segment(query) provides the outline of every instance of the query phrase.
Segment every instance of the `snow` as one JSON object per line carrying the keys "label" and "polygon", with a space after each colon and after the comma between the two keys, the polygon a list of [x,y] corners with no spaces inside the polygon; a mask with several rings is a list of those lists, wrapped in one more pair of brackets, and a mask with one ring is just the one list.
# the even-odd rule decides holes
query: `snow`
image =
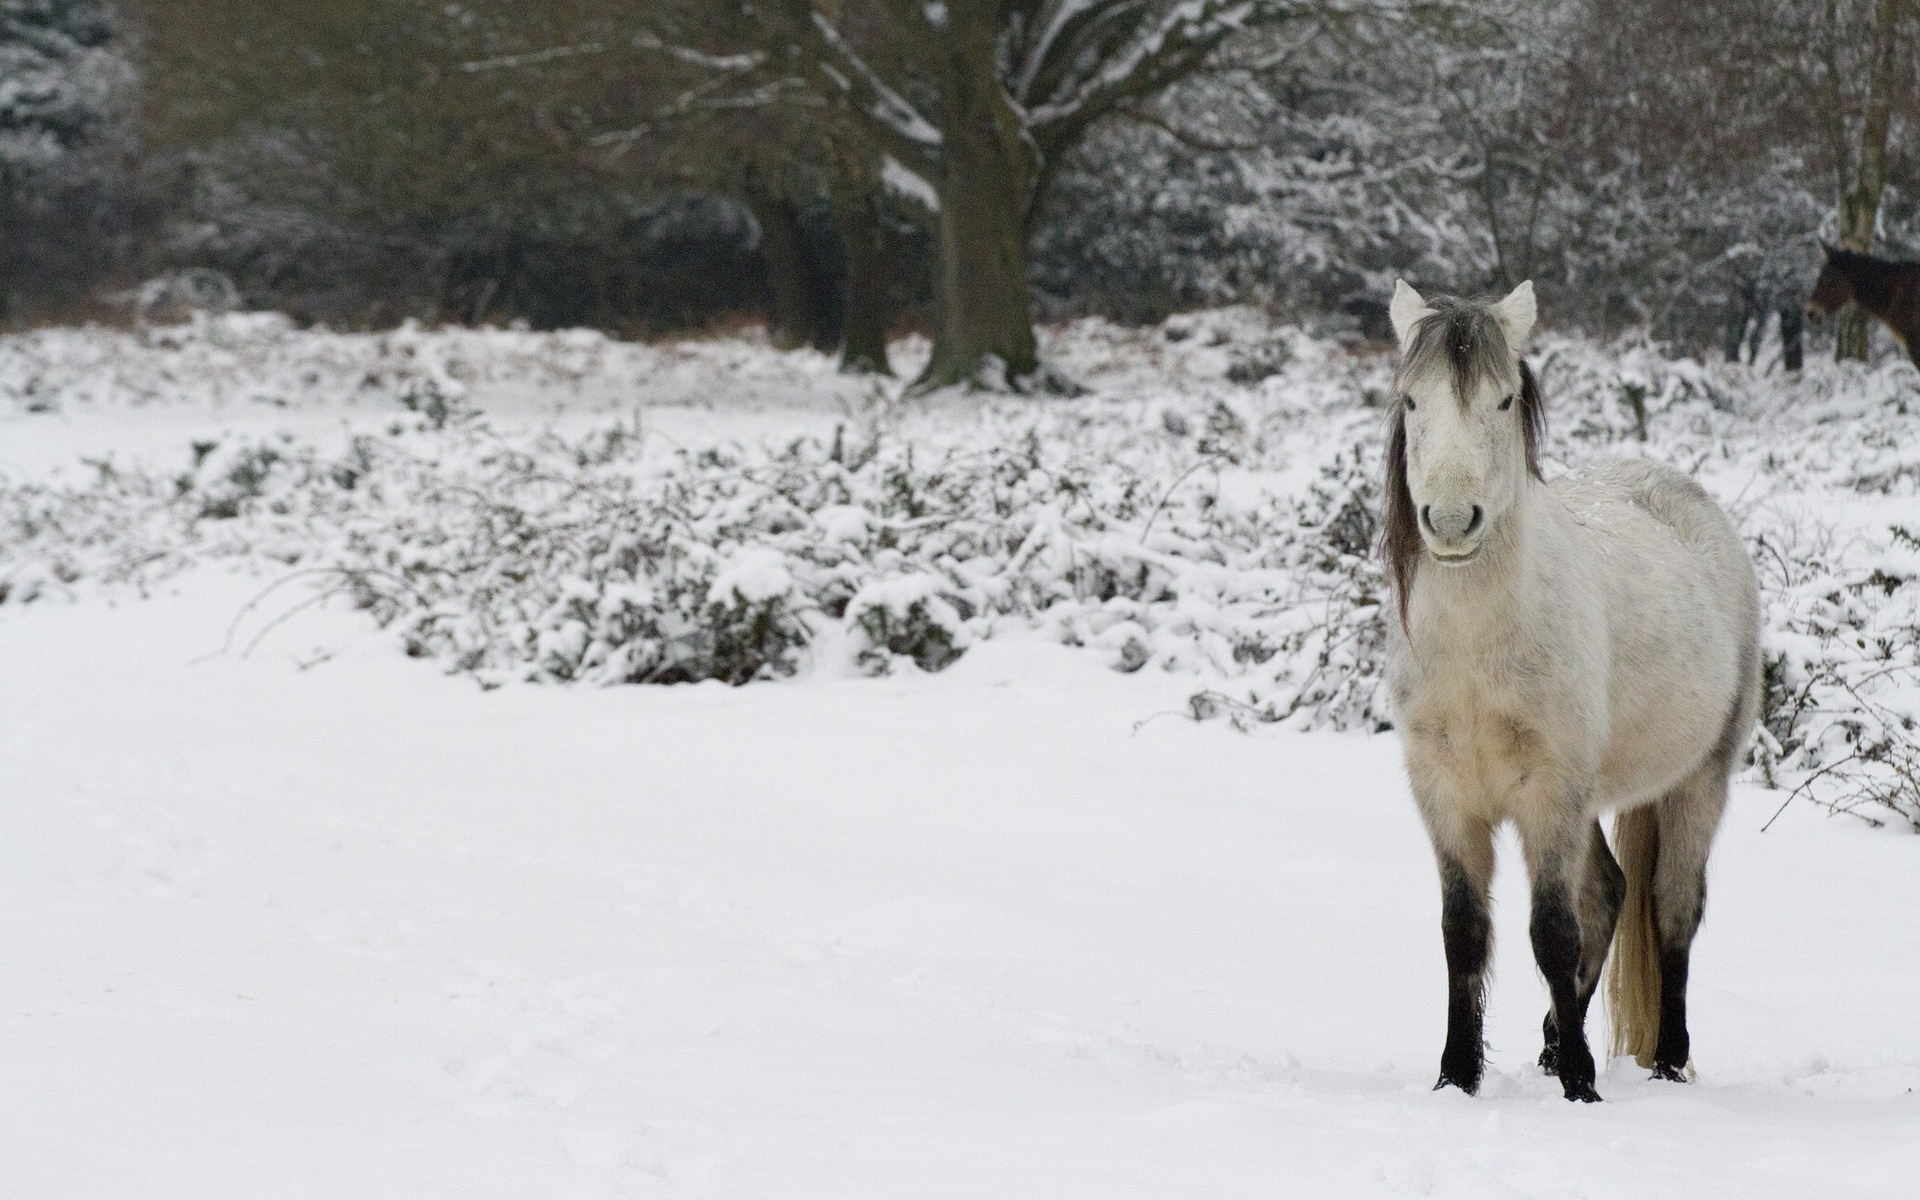
{"label": "snow", "polygon": [[836,375],[833,358],[818,354],[772,355],[760,335],[707,342],[628,343],[589,330],[543,333],[506,329],[424,329],[412,324],[374,335],[298,329],[277,313],[230,313],[134,331],[53,327],[0,338],[0,473],[16,478],[42,476],[83,458],[173,455],[191,438],[216,437],[230,428],[261,428],[312,436],[348,426],[375,429],[392,419],[399,398],[433,380],[442,390],[459,391],[494,422],[520,429],[568,429],[645,407],[649,429],[664,440],[727,436],[737,422],[758,436],[831,428],[831,416],[859,393],[857,385]]}
{"label": "snow", "polygon": [[866,583],[848,604],[853,608],[868,607],[880,609],[894,616],[905,617],[914,605],[938,599],[941,583],[936,577],[922,574],[915,574]]}
{"label": "snow", "polygon": [[717,596],[736,596],[747,603],[761,603],[788,595],[793,587],[793,581],[780,554],[764,549],[748,549],[739,553],[716,573],[710,591]]}
{"label": "snow", "polygon": [[[941,676],[658,689],[476,689],[395,656],[345,613],[312,620],[243,658],[206,658],[251,588],[210,578],[141,605],[74,604],[0,616],[0,734],[9,768],[0,867],[7,967],[0,1031],[10,1075],[0,1140],[11,1191],[45,1197],[629,1196],[1570,1195],[1895,1196],[1920,1164],[1920,1033],[1910,1021],[1920,900],[1912,841],[1790,813],[1761,836],[1774,796],[1743,787],[1720,842],[1692,997],[1698,1083],[1677,1088],[1617,1062],[1602,1077],[1605,1106],[1569,1106],[1531,1064],[1544,998],[1527,957],[1518,863],[1506,847],[1489,1084],[1479,1098],[1429,1092],[1445,1018],[1436,886],[1390,738],[1231,731],[1152,715],[1178,698],[1072,651],[1025,638],[980,645]],[[300,671],[316,643],[336,657]]]}
{"label": "snow", "polygon": [[[874,460],[894,478],[953,478],[1029,428],[1068,490],[1029,518],[995,565],[1038,589],[1085,562],[1150,562],[1180,581],[1164,602],[1061,592],[1033,610],[957,612],[952,541],[915,543],[925,521],[879,508],[854,470],[833,502],[710,546],[714,579],[761,603],[798,597],[803,540],[860,553],[842,619],[815,620],[810,666],[748,686],[529,687],[412,658],[346,596],[297,609],[302,569],[275,555],[333,553],[325,524],[378,531],[381,508],[299,509],[305,491],[272,483],[241,517],[143,524],[173,564],[112,579],[85,570],[0,609],[0,1054],[10,1066],[0,1138],[8,1193],[46,1197],[633,1196],[1897,1196],[1920,1169],[1919,883],[1914,840],[1743,780],[1719,840],[1690,999],[1697,1083],[1657,1084],[1627,1061],[1602,1069],[1603,1106],[1569,1105],[1533,1064],[1546,999],[1530,961],[1519,856],[1503,843],[1487,1083],[1480,1097],[1431,1092],[1446,1016],[1437,886],[1391,736],[1195,719],[1199,686],[1229,710],[1276,665],[1133,660],[1255,624],[1314,567],[1234,541],[1279,536],[1328,463],[1377,426],[1354,396],[1377,382],[1379,363],[1227,311],[1133,332],[1089,322],[1048,332],[1048,351],[1093,390],[1075,402],[935,396],[911,408],[753,338],[655,346],[499,330],[337,335],[217,318],[170,332],[48,331],[0,340],[0,497],[65,487],[95,515],[183,485],[198,504],[260,456],[375,437],[450,488],[472,445],[558,470],[615,424],[646,430],[644,450],[560,482],[689,481],[682,464],[718,447],[717,472],[764,470],[760,447],[883,428],[920,456]],[[1906,654],[1913,588],[1920,550],[1885,537],[1888,522],[1915,524],[1910,440],[1896,437],[1911,368],[1813,369],[1797,391],[1741,371],[1663,363],[1644,348],[1547,342],[1540,357],[1556,428],[1551,463],[1638,444],[1612,388],[1629,374],[1649,389],[1650,452],[1691,464],[1778,553],[1769,644],[1817,666],[1858,630]],[[553,612],[654,606],[647,580],[554,579]],[[919,610],[913,648],[869,645],[882,678],[840,668],[875,613],[893,636]],[[392,506],[433,528],[402,475],[372,475]],[[542,653],[577,654],[587,626],[554,620]],[[416,388],[430,378],[458,387],[438,428]],[[938,672],[918,668],[931,628],[962,651]],[[1241,387],[1227,373],[1251,355],[1275,355],[1276,374]],[[1103,507],[1118,477],[1144,496],[1125,521]],[[40,569],[3,551],[0,581]],[[720,505],[716,529],[766,515]]]}
{"label": "snow", "polygon": [[881,181],[891,194],[913,201],[929,212],[937,213],[941,210],[938,192],[924,176],[904,165],[891,155],[883,157]]}

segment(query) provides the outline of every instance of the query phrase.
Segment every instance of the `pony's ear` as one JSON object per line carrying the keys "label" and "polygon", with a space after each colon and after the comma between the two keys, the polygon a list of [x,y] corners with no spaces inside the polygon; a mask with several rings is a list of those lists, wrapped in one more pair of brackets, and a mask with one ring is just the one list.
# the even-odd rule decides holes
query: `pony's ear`
{"label": "pony's ear", "polygon": [[1492,307],[1491,311],[1501,325],[1511,349],[1518,355],[1534,327],[1537,317],[1537,308],[1533,286],[1530,280],[1521,283],[1507,296]]}
{"label": "pony's ear", "polygon": [[1409,346],[1416,324],[1432,312],[1418,292],[1403,280],[1397,280],[1389,312],[1399,345],[1403,351]]}

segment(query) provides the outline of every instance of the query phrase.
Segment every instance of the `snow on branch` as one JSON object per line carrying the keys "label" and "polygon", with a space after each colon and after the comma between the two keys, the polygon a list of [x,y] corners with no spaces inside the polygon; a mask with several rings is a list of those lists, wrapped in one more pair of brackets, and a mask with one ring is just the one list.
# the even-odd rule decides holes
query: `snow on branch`
{"label": "snow on branch", "polygon": [[466,73],[476,73],[535,65],[564,58],[603,53],[606,49],[605,44],[596,42],[570,46],[559,46],[539,51],[529,52],[461,63],[459,69]]}
{"label": "snow on branch", "polygon": [[[1025,51],[1012,81],[1011,93],[1023,104],[1031,104],[1036,99],[1035,88],[1049,64],[1068,62],[1076,56],[1073,52],[1093,39],[1090,35],[1139,14],[1144,8],[1146,0],[1049,0],[1034,18],[1031,32],[1025,39]],[[1064,53],[1055,53],[1069,38],[1071,42]]]}
{"label": "snow on branch", "polygon": [[805,81],[793,78],[773,79],[736,95],[711,96],[718,86],[729,78],[722,75],[686,91],[673,101],[658,108],[637,125],[596,135],[588,141],[594,147],[619,147],[622,151],[628,145],[650,135],[659,127],[675,120],[703,113],[748,110],[795,102],[806,103],[805,99],[796,100],[792,94],[806,89]]}
{"label": "snow on branch", "polygon": [[[638,50],[663,54],[679,62],[706,71],[706,76],[670,101],[643,115],[635,125],[594,135],[588,143],[596,147],[614,147],[616,155],[665,124],[702,113],[757,109],[794,101],[791,94],[806,87],[804,81],[788,76],[754,81],[755,74],[772,60],[764,50],[715,55],[683,44],[669,42],[644,29],[630,38],[628,44]],[[574,53],[597,52],[605,47],[595,43],[586,49],[566,48],[469,64],[469,68],[519,65]],[[723,95],[714,95],[729,85],[751,83],[744,91]]]}
{"label": "snow on branch", "polygon": [[637,49],[666,54],[685,64],[734,73],[756,69],[768,60],[764,52],[751,52],[728,55],[709,54],[687,46],[668,43],[656,35],[643,31],[632,37],[631,44]]}
{"label": "snow on branch", "polygon": [[[1029,128],[1038,136],[1069,137],[1095,119],[1110,112],[1124,101],[1148,96],[1192,72],[1229,37],[1256,24],[1291,19],[1305,14],[1294,5],[1266,0],[1185,0],[1127,42],[1093,71],[1058,95],[1029,109]],[[1082,37],[1054,43],[1067,53],[1078,53],[1085,41]]]}
{"label": "snow on branch", "polygon": [[904,98],[886,84],[849,45],[825,16],[816,12],[812,16],[812,24],[825,44],[832,48],[836,58],[872,94],[869,102],[869,115],[887,124],[898,135],[928,148],[939,148],[943,143],[942,133],[928,121]]}
{"label": "snow on branch", "polygon": [[865,61],[827,17],[813,9],[809,0],[788,0],[796,16],[795,25],[819,74],[864,118],[868,128],[878,134],[888,152],[905,163],[921,168],[935,165],[945,141],[941,132]]}
{"label": "snow on branch", "polygon": [[[757,69],[767,61],[767,55],[761,51],[727,55],[708,54],[693,47],[668,42],[653,33],[642,31],[632,36],[629,44],[636,50],[664,54],[684,64],[731,74],[736,74]],[[531,66],[572,57],[602,54],[611,49],[605,42],[589,42],[460,63],[459,70],[469,74]]]}
{"label": "snow on branch", "polygon": [[890,154],[884,157],[881,176],[882,182],[889,193],[917,204],[928,213],[937,214],[941,208],[937,190],[917,172],[902,164]]}

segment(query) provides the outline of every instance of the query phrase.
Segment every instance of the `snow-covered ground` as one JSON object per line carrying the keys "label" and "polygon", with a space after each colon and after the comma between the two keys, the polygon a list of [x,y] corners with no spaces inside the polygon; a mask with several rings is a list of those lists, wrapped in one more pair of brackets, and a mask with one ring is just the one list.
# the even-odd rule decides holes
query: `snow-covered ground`
{"label": "snow-covered ground", "polygon": [[[817,568],[777,522],[754,536],[798,577],[794,618],[812,639],[790,673],[734,687],[476,686],[472,673],[406,657],[398,633],[347,603],[250,605],[301,547],[302,566],[344,550],[313,531],[335,520],[356,531],[390,528],[355,488],[353,504],[307,509],[301,484],[262,488],[234,516],[181,516],[142,483],[187,471],[180,493],[202,504],[188,443],[357,436],[473,463],[551,435],[581,440],[619,419],[663,444],[599,468],[673,472],[674,453],[732,441],[778,444],[876,423],[925,456],[1010,430],[1020,408],[941,397],[919,411],[836,377],[824,360],[738,342],[628,348],[585,336],[398,334],[385,345],[268,330],[168,347],[71,331],[0,344],[0,487],[18,545],[0,548],[0,1195],[172,1197],[1903,1196],[1920,1175],[1920,840],[1828,814],[1749,781],[1738,789],[1714,862],[1690,1005],[1699,1081],[1656,1085],[1629,1062],[1604,1071],[1607,1105],[1569,1106],[1533,1063],[1545,997],[1529,960],[1523,882],[1510,846],[1499,883],[1490,1075],[1482,1095],[1430,1092],[1445,1022],[1437,891],[1390,735],[1329,731],[1339,721],[1190,720],[1196,687],[1265,704],[1299,682],[1269,664],[1240,662],[1208,638],[1275,619],[1260,604],[1317,567],[1252,557],[1234,539],[1265,532],[1321,479],[1311,448],[1370,427],[1360,396],[1379,364],[1345,360],[1247,320],[1203,318],[1133,335],[1092,325],[1056,335],[1053,347],[1095,393],[1051,404],[1062,454],[1099,446],[1147,481],[1139,509],[1109,504],[1095,472],[1085,510],[1062,506],[1051,544],[1095,554],[1124,531],[1175,581],[1112,623],[1098,594],[1045,593],[1047,579],[1009,551],[943,559],[903,539],[832,568],[880,587],[888,570],[946,571],[943,594],[980,602],[954,631],[966,644],[936,675],[901,660],[859,658],[856,604],[842,624],[800,609]],[[1919,527],[1910,445],[1868,446],[1838,462],[1819,431],[1841,414],[1878,413],[1910,386],[1896,371],[1814,380],[1795,409],[1743,376],[1679,371],[1651,379],[1655,449],[1697,468],[1765,532],[1801,530],[1780,553],[1832,574],[1881,571],[1880,582],[1818,610],[1877,622],[1895,656],[1911,588],[1899,542],[1873,532],[1903,520]],[[1567,456],[1618,441],[1619,411],[1559,412]],[[499,441],[412,424],[433,396],[455,393]],[[1003,606],[969,563],[1029,573]],[[1792,623],[1793,578],[1773,588],[1777,636],[1813,638]],[[1570,392],[1599,352],[1553,348]],[[1352,715],[1365,703],[1334,687],[1302,709]],[[1132,623],[1149,657],[1106,633]]]}

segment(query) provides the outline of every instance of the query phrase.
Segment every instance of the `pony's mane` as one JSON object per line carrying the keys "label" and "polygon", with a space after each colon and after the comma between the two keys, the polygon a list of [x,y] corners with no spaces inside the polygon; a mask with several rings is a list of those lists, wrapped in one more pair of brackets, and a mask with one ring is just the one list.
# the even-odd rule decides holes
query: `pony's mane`
{"label": "pony's mane", "polygon": [[[1438,296],[1425,301],[1432,312],[1418,321],[1394,379],[1393,396],[1399,397],[1407,380],[1441,368],[1449,373],[1457,400],[1464,406],[1485,379],[1507,386],[1515,382],[1515,357],[1489,302]],[[1403,627],[1406,623],[1411,586],[1422,548],[1418,519],[1407,479],[1407,443],[1404,406],[1396,400],[1391,406],[1385,489],[1387,499],[1380,551],[1387,561]],[[1524,358],[1518,361],[1518,397],[1527,471],[1540,479],[1539,448],[1545,429],[1544,405],[1536,380]]]}

